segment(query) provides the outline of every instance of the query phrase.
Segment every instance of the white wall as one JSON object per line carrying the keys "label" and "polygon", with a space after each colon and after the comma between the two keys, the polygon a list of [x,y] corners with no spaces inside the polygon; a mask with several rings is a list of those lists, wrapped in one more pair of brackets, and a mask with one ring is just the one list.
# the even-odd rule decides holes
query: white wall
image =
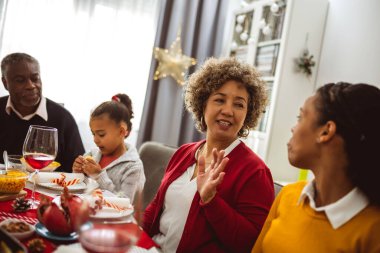
{"label": "white wall", "polygon": [[[316,72],[320,58],[326,18],[328,11],[328,0],[292,0],[287,7],[289,12],[284,24],[283,36],[281,46],[282,48],[278,58],[278,64],[276,72],[276,85],[273,90],[275,96],[269,117],[271,121],[268,125],[269,128],[268,147],[264,160],[272,172],[273,178],[278,181],[293,182],[298,180],[299,170],[291,166],[288,160],[287,144],[292,135],[290,130],[296,123],[300,108],[307,97],[311,96],[314,92],[316,80]],[[308,77],[296,70],[295,60],[304,51],[306,37],[308,37],[307,46],[309,51],[314,57],[313,59],[317,62],[316,66],[312,69],[313,74]]]}
{"label": "white wall", "polygon": [[[376,0],[330,0],[320,58],[315,87],[319,87],[325,83],[343,81],[354,83],[362,82],[372,84],[380,88],[380,29],[377,24],[380,24],[380,1]],[[296,170],[292,170],[290,164],[284,164],[284,169],[280,170],[275,165],[272,169],[273,176],[276,180],[291,181],[295,181],[297,178]],[[283,136],[271,136],[279,141],[285,138],[289,138],[289,133],[283,132]],[[283,150],[269,150],[268,153],[283,153]],[[287,105],[282,103],[286,107],[294,107],[295,100],[287,100],[294,102]],[[268,165],[274,164],[278,165],[278,161],[267,160]],[[270,149],[277,149],[281,147],[271,146]],[[278,119],[272,120],[278,124]],[[280,159],[282,164],[286,162]],[[297,115],[296,110],[293,115]]]}
{"label": "white wall", "polygon": [[380,13],[380,0],[330,0],[330,3],[323,45],[319,70],[317,77],[317,87],[329,82],[345,81],[354,83],[363,82],[375,85],[380,88]]}
{"label": "white wall", "polygon": [[[380,9],[380,0],[329,0],[329,6],[319,62],[319,66],[316,75],[316,80],[314,84],[315,88],[329,82],[347,81],[352,83],[363,82],[375,85],[380,88],[380,17],[379,13]],[[298,173],[297,169],[292,169],[288,162],[281,158],[280,161],[274,161],[276,157],[285,155],[286,147],[282,145],[281,146],[271,145],[267,153],[273,152],[272,159],[266,159],[268,165],[279,163],[284,165],[271,167],[274,178],[281,181],[296,181]],[[272,120],[277,124],[286,125],[287,130],[281,132],[281,135],[271,136],[279,142],[289,138],[291,134],[287,122],[281,122],[281,117]],[[297,100],[287,99],[288,103],[281,103],[285,110],[290,110],[289,108],[299,107],[303,104]],[[298,112],[296,109],[289,117],[294,117],[294,122]]]}

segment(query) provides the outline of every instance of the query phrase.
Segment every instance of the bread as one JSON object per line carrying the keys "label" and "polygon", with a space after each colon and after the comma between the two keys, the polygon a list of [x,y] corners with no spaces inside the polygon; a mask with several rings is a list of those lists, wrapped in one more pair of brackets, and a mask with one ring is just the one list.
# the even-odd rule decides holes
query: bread
{"label": "bread", "polygon": [[94,161],[94,158],[92,156],[88,155],[84,157],[85,159],[89,161],[92,160]]}

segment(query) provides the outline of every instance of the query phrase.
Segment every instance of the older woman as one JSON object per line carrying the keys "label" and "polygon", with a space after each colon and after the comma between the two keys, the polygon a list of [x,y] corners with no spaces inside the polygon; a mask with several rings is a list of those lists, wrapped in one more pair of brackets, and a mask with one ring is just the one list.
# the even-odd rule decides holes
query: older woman
{"label": "older woman", "polygon": [[306,100],[300,111],[298,122],[292,130],[293,135],[288,144],[288,156],[291,164],[300,168],[309,168],[315,176],[314,180],[308,183],[304,182],[295,183],[284,187],[276,199],[260,236],[252,252],[312,252],[380,252],[380,186],[379,182],[380,174],[379,160],[380,126],[380,90],[373,86],[362,84],[337,83],[325,85],[318,89],[317,93]]}
{"label": "older woman", "polygon": [[249,252],[260,232],[274,198],[273,181],[269,170],[262,160],[238,138],[248,136],[250,129],[255,127],[266,103],[265,85],[255,70],[249,65],[241,63],[234,59],[209,59],[199,70],[190,77],[185,92],[185,103],[187,108],[193,115],[198,129],[206,133],[206,140],[184,145],[175,153],[169,163],[157,194],[145,211],[143,229],[160,245],[163,252]]}

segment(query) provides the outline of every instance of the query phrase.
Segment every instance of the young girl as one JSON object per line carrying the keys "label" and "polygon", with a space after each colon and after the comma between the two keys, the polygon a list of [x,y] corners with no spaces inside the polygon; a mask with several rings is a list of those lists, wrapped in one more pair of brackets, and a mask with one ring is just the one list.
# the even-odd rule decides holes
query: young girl
{"label": "young girl", "polygon": [[145,182],[145,177],[143,169],[143,165],[136,148],[129,144],[124,142],[124,139],[129,136],[132,125],[131,120],[133,116],[132,106],[130,98],[125,94],[118,94],[113,96],[111,101],[104,102],[97,107],[92,113],[90,119],[90,127],[94,137],[94,141],[98,148],[94,149],[82,156],[78,156],[74,162],[73,167],[73,172],[81,172],[85,174],[98,182],[101,189],[106,189],[120,196],[128,196],[132,201],[137,189],[142,190]]}

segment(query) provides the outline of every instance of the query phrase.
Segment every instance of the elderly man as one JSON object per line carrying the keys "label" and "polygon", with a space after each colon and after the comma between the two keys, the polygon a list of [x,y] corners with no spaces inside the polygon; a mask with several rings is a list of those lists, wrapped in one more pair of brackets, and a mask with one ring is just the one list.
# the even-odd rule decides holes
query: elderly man
{"label": "elderly man", "polygon": [[[40,125],[54,127],[58,129],[58,151],[56,159],[62,165],[58,170],[67,172],[71,172],[73,162],[76,157],[84,153],[84,149],[77,125],[73,117],[65,108],[49,99],[42,96],[42,86],[39,63],[34,57],[24,53],[14,53],[6,56],[1,63],[2,81],[5,88],[9,92],[9,96],[0,97],[0,152],[7,150],[9,154],[21,154],[24,140],[30,125]],[[0,155],[0,162],[3,162],[3,157]]]}

